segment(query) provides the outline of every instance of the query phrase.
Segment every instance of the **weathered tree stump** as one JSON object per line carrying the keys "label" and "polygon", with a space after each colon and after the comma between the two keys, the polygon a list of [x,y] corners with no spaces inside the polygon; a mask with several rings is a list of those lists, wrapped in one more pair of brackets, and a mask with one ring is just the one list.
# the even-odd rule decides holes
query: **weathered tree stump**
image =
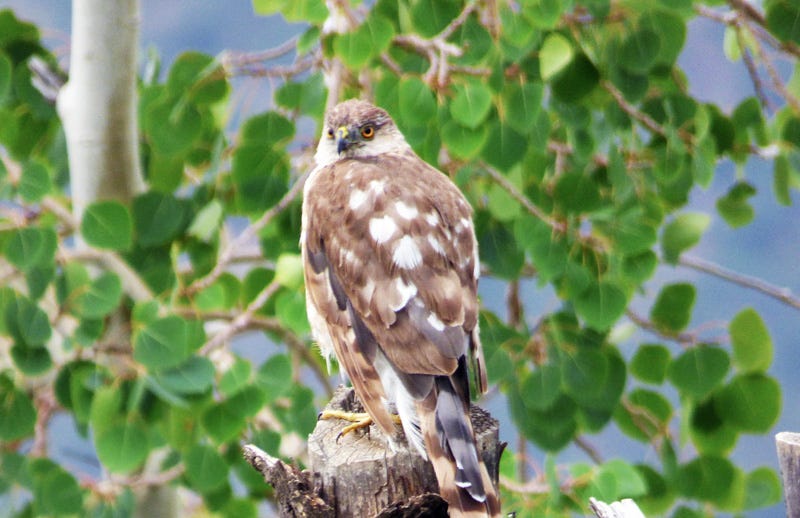
{"label": "weathered tree stump", "polygon": [[784,432],[776,434],[776,444],[784,490],[787,518],[800,518],[800,433]]}
{"label": "weathered tree stump", "polygon": [[[281,515],[285,517],[304,516],[311,517],[350,516],[387,518],[416,517],[446,517],[447,503],[436,494],[438,487],[432,466],[407,444],[399,426],[394,451],[380,429],[374,425],[339,438],[339,432],[350,423],[337,419],[319,420],[308,442],[310,470],[302,472],[268,455],[252,445],[245,446],[245,457],[275,489]],[[471,415],[479,451],[493,480],[497,482],[500,456],[505,445],[499,442],[499,424],[486,412],[473,405]],[[326,409],[362,412],[363,408],[351,388],[339,387]],[[308,502],[323,503],[327,509],[309,506]]]}

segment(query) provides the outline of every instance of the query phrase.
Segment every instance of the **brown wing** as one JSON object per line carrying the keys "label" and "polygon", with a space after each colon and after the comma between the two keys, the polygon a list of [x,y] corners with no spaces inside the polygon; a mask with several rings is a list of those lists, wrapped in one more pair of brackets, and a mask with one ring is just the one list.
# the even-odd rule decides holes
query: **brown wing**
{"label": "brown wing", "polygon": [[[307,211],[311,218],[304,237],[308,253],[325,259],[338,281],[342,294],[396,368],[404,374],[449,375],[456,370],[458,358],[470,348],[480,356],[480,346],[477,335],[477,249],[471,219],[471,209],[457,188],[443,175],[412,154],[404,155],[384,155],[378,158],[342,160],[320,171],[307,193]],[[485,374],[479,371],[479,379],[485,380]]]}

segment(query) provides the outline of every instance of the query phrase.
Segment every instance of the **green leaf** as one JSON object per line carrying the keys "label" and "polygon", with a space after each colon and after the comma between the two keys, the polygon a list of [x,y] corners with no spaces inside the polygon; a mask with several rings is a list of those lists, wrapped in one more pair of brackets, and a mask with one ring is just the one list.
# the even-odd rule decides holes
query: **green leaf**
{"label": "green leaf", "polygon": [[563,71],[554,77],[551,83],[554,96],[559,100],[568,103],[576,102],[583,98],[593,91],[598,84],[600,79],[600,73],[588,57],[583,54],[578,54]]}
{"label": "green leaf", "polygon": [[745,484],[745,501],[743,506],[745,510],[751,510],[770,506],[779,503],[782,497],[782,489],[781,482],[774,469],[765,466],[757,468],[746,475]]}
{"label": "green leaf", "polygon": [[523,134],[527,133],[532,130],[531,123],[536,120],[541,111],[541,107],[544,89],[542,83],[529,83],[519,84],[514,82],[504,85],[502,96],[503,111],[505,118],[505,122],[513,129]]}
{"label": "green leaf", "polygon": [[564,211],[570,213],[582,213],[591,212],[601,207],[602,202],[600,196],[599,187],[595,181],[588,175],[578,172],[569,172],[561,175],[558,179],[555,185],[553,196]]}
{"label": "green leaf", "polygon": [[6,375],[1,375],[0,380],[0,440],[7,442],[16,441],[33,435],[37,414],[33,403],[26,393],[16,388],[13,383]]}
{"label": "green leaf", "polygon": [[0,104],[1,106],[11,91],[13,68],[11,60],[3,53],[0,52]]}
{"label": "green leaf", "polygon": [[539,52],[539,67],[542,80],[548,81],[564,69],[572,60],[574,56],[574,51],[572,45],[568,39],[559,33],[553,32],[548,35],[543,42]]}
{"label": "green leaf", "polygon": [[157,372],[154,377],[162,388],[180,395],[202,394],[211,388],[214,380],[215,369],[213,363],[207,358],[197,356],[193,356],[181,364],[173,368]]}
{"label": "green leaf", "polygon": [[452,120],[448,120],[441,128],[441,135],[442,141],[449,151],[454,157],[469,160],[474,158],[479,155],[488,139],[488,131],[486,125],[480,125],[474,129],[468,128]]}
{"label": "green leaf", "polygon": [[127,250],[132,246],[133,223],[129,210],[123,205],[115,201],[101,201],[90,204],[84,211],[80,231],[87,243],[95,247],[116,250]]}
{"label": "green leaf", "polygon": [[697,213],[684,213],[679,215],[669,223],[666,226],[662,235],[662,251],[664,259],[669,263],[676,264],[681,253],[697,244],[710,223],[710,218],[707,214]]}
{"label": "green leaf", "polygon": [[660,393],[644,389],[633,389],[626,397],[626,405],[618,405],[613,417],[622,432],[637,440],[645,442],[664,434],[667,429],[667,425],[672,417],[673,411],[670,402]]}
{"label": "green leaf", "polygon": [[628,462],[621,459],[613,459],[602,464],[597,476],[608,475],[615,481],[615,491],[612,497],[608,497],[611,500],[636,497],[645,494],[647,490],[644,478],[638,470]]}
{"label": "green leaf", "polygon": [[797,22],[800,17],[800,6],[795,2],[791,0],[774,0],[766,3],[766,13],[767,28],[776,36],[781,40],[785,42],[793,42],[800,45],[800,29]]}
{"label": "green leaf", "polygon": [[496,184],[492,184],[488,189],[487,198],[487,207],[492,216],[499,221],[510,222],[514,221],[521,212],[521,207],[519,203],[507,190]]}
{"label": "green leaf", "polygon": [[730,323],[729,330],[733,351],[733,361],[738,370],[745,373],[766,371],[772,363],[773,355],[773,345],[767,328],[760,316],[754,309],[749,308],[739,312]]}
{"label": "green leaf", "polygon": [[682,393],[697,400],[703,399],[722,382],[729,369],[730,360],[726,351],[717,347],[700,345],[687,350],[670,363],[668,372],[669,381]]}
{"label": "green leaf", "polygon": [[620,65],[624,67],[631,73],[645,73],[649,71],[656,62],[661,46],[661,40],[659,36],[656,32],[646,29],[642,29],[629,34],[621,46],[618,58]]}
{"label": "green leaf", "polygon": [[301,290],[282,290],[276,297],[275,301],[276,311],[276,315],[281,321],[284,324],[297,334],[301,336],[310,332],[310,327],[308,322],[305,302],[305,298]]}
{"label": "green leaf", "polygon": [[78,294],[71,306],[77,316],[89,319],[98,319],[104,317],[110,313],[119,305],[122,295],[122,287],[120,279],[115,273],[107,272],[102,274],[89,285],[87,289]]}
{"label": "green leaf", "polygon": [[4,252],[9,262],[16,266],[23,271],[28,271],[38,267],[53,265],[57,243],[57,237],[54,230],[50,228],[24,227],[14,230],[5,243]]}
{"label": "green leaf", "polygon": [[454,86],[455,95],[450,104],[450,113],[454,120],[466,127],[473,129],[477,128],[486,118],[492,105],[491,89],[484,83],[472,80],[464,84]]}
{"label": "green leaf", "polygon": [[30,203],[35,203],[40,201],[53,187],[49,171],[45,165],[37,161],[30,161],[23,166],[21,175],[18,186],[20,196],[26,201]]}
{"label": "green leaf", "polygon": [[736,375],[731,381],[715,398],[716,409],[721,417],[741,431],[752,433],[761,434],[768,432],[776,422],[780,414],[781,404],[781,392],[779,384],[771,377],[758,373]]}
{"label": "green leaf", "polygon": [[461,11],[461,3],[456,0],[418,0],[413,3],[410,11],[411,19],[415,32],[424,37],[431,37],[441,32]]}
{"label": "green leaf", "polygon": [[605,385],[609,370],[608,359],[600,350],[589,348],[579,348],[578,350],[563,359],[561,363],[561,374],[564,390],[579,406],[590,406],[596,403],[599,393],[598,388]]}
{"label": "green leaf", "polygon": [[154,150],[165,155],[176,155],[186,153],[195,142],[201,136],[203,127],[202,115],[193,104],[185,103],[176,103],[170,99],[153,102],[147,110],[144,120],[145,133],[149,136],[149,141]]}
{"label": "green leaf", "polygon": [[49,459],[41,458],[31,460],[28,467],[32,484],[34,516],[66,516],[82,514],[84,494],[75,478],[69,473]]}
{"label": "green leaf", "polygon": [[179,98],[186,96],[192,101],[200,105],[212,104],[221,100],[228,94],[229,88],[225,72],[220,64],[211,56],[195,51],[183,52],[176,60],[170,70],[166,84],[168,93],[174,98]]}
{"label": "green leaf", "polygon": [[146,427],[138,421],[125,421],[112,424],[107,427],[97,431],[94,435],[95,446],[98,458],[105,468],[114,473],[128,473],[142,466],[150,451]]}
{"label": "green leaf", "polygon": [[556,365],[548,363],[537,367],[533,372],[522,378],[520,386],[520,395],[525,406],[530,409],[536,411],[542,411],[551,407],[561,393],[561,369]]}
{"label": "green leaf", "polygon": [[178,366],[190,357],[205,341],[205,335],[201,322],[193,320],[184,320],[176,316],[167,316],[150,323],[134,334],[134,359],[145,366],[150,370],[155,372]]}
{"label": "green leaf", "polygon": [[137,243],[143,247],[151,247],[167,243],[176,237],[184,227],[186,212],[182,203],[172,195],[150,191],[136,197],[133,202],[132,210]]}
{"label": "green leaf", "polygon": [[355,31],[337,36],[333,42],[334,51],[349,68],[362,68],[373,58],[379,55],[387,49],[394,35],[394,27],[390,21],[379,15],[370,15]]}
{"label": "green leaf", "polygon": [[677,487],[681,494],[689,498],[719,503],[725,500],[728,496],[735,478],[735,468],[728,459],[714,456],[701,456],[680,467],[677,479]]}
{"label": "green leaf", "polygon": [[237,392],[251,383],[252,373],[252,365],[250,361],[237,356],[232,366],[224,373],[219,382],[218,388],[221,394],[227,397],[234,396]]}
{"label": "green leaf", "polygon": [[682,330],[689,324],[696,295],[695,287],[691,284],[685,283],[676,283],[664,286],[659,293],[650,313],[650,318],[659,330],[668,333],[676,333]]}
{"label": "green leaf", "polygon": [[500,123],[493,123],[490,127],[488,140],[484,146],[481,153],[488,163],[502,171],[506,172],[523,159],[528,144],[526,137],[515,130],[509,125]]}
{"label": "green leaf", "polygon": [[630,362],[630,369],[632,374],[637,378],[642,381],[653,384],[662,384],[666,376],[668,367],[670,360],[670,353],[668,348],[660,344],[643,344],[637,350]]}
{"label": "green leaf", "polygon": [[27,298],[23,296],[17,296],[14,300],[9,302],[6,307],[4,317],[7,330],[16,341],[21,342],[29,346],[45,344],[50,338],[52,330],[50,324],[47,314]]}
{"label": "green leaf", "polygon": [[790,206],[792,203],[790,192],[790,186],[791,182],[790,178],[792,173],[790,164],[788,158],[784,155],[780,155],[774,159],[773,188],[776,200],[780,204],[784,206]]}
{"label": "green leaf", "polygon": [[228,465],[220,454],[212,447],[205,445],[195,445],[183,455],[184,464],[186,467],[186,476],[192,488],[201,493],[210,491],[219,487],[227,481],[228,477]]}
{"label": "green leaf", "polygon": [[282,115],[274,111],[269,111],[262,114],[251,117],[244,124],[241,131],[242,142],[254,143],[258,145],[267,146],[275,146],[284,145],[291,141],[295,133],[295,126],[291,121]]}
{"label": "green leaf", "polygon": [[220,227],[223,219],[223,206],[217,199],[213,199],[198,212],[187,230],[188,234],[204,242],[210,242],[213,238]]}
{"label": "green leaf", "polygon": [[418,126],[425,125],[437,112],[437,106],[433,94],[427,85],[421,80],[414,77],[402,79],[399,85],[398,94],[400,122],[401,127],[405,124]]}
{"label": "green leaf", "polygon": [[575,310],[586,322],[589,326],[599,331],[608,330],[622,315],[627,305],[627,296],[616,284],[607,281],[594,282],[574,300]]}
{"label": "green leaf", "polygon": [[51,368],[53,364],[49,351],[46,347],[38,346],[30,346],[27,344],[18,342],[11,347],[11,356],[17,368],[23,373],[28,376],[35,376],[43,374]]}
{"label": "green leaf", "polygon": [[279,256],[276,262],[275,271],[275,281],[282,286],[291,290],[299,290],[304,286],[303,271],[303,265],[302,260],[299,254],[294,254],[284,253]]}
{"label": "green leaf", "polygon": [[271,402],[288,391],[292,382],[292,369],[291,362],[288,356],[284,354],[276,354],[271,357],[259,368],[257,376],[257,382],[266,396],[267,401]]}
{"label": "green leaf", "polygon": [[748,183],[744,182],[739,182],[732,187],[725,196],[718,199],[716,203],[716,207],[719,213],[731,227],[736,228],[746,225],[752,221],[755,215],[753,207],[748,203],[748,199],[756,194],[756,189]]}

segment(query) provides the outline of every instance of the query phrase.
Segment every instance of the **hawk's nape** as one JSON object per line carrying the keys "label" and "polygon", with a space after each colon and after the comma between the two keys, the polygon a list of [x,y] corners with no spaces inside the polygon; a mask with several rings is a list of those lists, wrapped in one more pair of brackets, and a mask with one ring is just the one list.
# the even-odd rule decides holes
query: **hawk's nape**
{"label": "hawk's nape", "polygon": [[367,102],[351,100],[337,105],[326,116],[324,131],[315,156],[317,163],[304,187],[301,246],[305,269],[308,316],[315,337],[325,357],[335,355],[374,422],[391,438],[395,430],[387,404],[394,403],[409,443],[432,462],[443,497],[448,501],[451,516],[499,516],[500,508],[496,490],[478,453],[469,412],[468,354],[474,360],[478,390],[486,391],[486,376],[478,329],[477,283],[480,270],[471,207],[451,180],[419,158],[411,149],[387,113]]}

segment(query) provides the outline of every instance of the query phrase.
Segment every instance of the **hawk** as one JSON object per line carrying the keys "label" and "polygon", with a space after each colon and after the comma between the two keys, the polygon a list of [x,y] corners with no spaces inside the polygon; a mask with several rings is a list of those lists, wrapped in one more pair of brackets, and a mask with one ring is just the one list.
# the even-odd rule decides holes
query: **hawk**
{"label": "hawk", "polygon": [[321,351],[328,360],[333,354],[345,371],[371,419],[391,439],[395,430],[389,404],[394,404],[409,442],[433,464],[442,497],[448,501],[451,516],[499,516],[499,500],[487,471],[478,454],[469,413],[468,353],[472,356],[479,391],[486,392],[487,380],[478,329],[477,287],[480,268],[470,205],[449,178],[416,155],[386,111],[360,99],[340,103],[327,113],[323,132],[315,155],[316,165],[304,185],[301,243],[306,289],[308,319]]}

